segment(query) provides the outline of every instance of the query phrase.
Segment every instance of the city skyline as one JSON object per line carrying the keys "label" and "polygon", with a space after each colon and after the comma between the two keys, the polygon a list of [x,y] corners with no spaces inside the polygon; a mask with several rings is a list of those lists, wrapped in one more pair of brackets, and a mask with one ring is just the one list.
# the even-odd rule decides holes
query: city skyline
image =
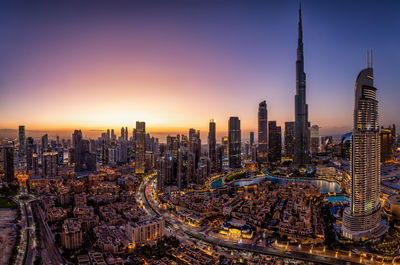
{"label": "city skyline", "polygon": [[[98,5],[91,14],[84,7],[78,11],[79,31],[70,19],[75,7],[61,9],[49,4],[39,12],[53,11],[40,20],[31,6],[20,7],[3,4],[10,15],[5,16],[3,52],[3,78],[0,129],[13,129],[24,123],[26,130],[68,131],[69,136],[75,127],[87,131],[110,128],[118,130],[122,126],[134,127],[136,120],[145,120],[150,132],[169,133],[185,132],[190,128],[200,129],[202,140],[207,137],[209,118],[217,119],[217,136],[228,133],[226,123],[230,115],[241,118],[244,135],[257,130],[257,103],[266,100],[269,118],[283,127],[285,121],[294,121],[293,95],[295,91],[295,72],[293,67],[297,18],[292,15],[299,6],[291,2],[277,3],[257,3],[245,5],[252,12],[252,16],[241,13],[242,3],[222,8],[216,4],[205,3],[202,9],[186,4],[174,4],[176,17],[158,16],[152,23],[141,14],[129,19],[123,11],[119,20],[109,21],[114,17]],[[353,89],[354,77],[365,60],[365,50],[374,48],[374,66],[380,87],[385,88],[380,96],[380,124],[387,126],[394,123],[399,127],[397,102],[399,92],[395,80],[395,64],[400,52],[394,48],[400,40],[397,36],[386,34],[386,30],[376,25],[398,26],[398,19],[384,7],[376,7],[374,2],[367,2],[362,8],[365,14],[376,13],[382,20],[373,22],[360,16],[349,21],[352,5],[346,10],[339,10],[339,4],[326,5],[310,1],[303,1],[303,25],[309,28],[317,21],[322,24],[304,33],[308,96],[310,123],[320,125],[322,135],[339,135],[351,131],[351,119],[345,114],[352,109],[352,100],[348,96]],[[156,4],[152,6],[143,5],[137,8],[143,12],[161,15],[162,8]],[[375,34],[378,38],[366,41],[358,35],[348,36],[355,28],[361,34],[365,31]],[[321,16],[334,13],[341,12],[344,22],[333,18],[330,24],[321,21]],[[9,31],[24,33],[23,41]],[[232,23],[232,28],[226,28],[224,19]],[[350,28],[339,32],[343,22]],[[53,34],[63,34],[63,39],[53,38]],[[35,44],[28,48],[24,43],[30,41]],[[141,25],[127,32],[129,26]],[[20,28],[32,21],[27,29]],[[205,16],[209,17],[208,22],[200,19]],[[56,27],[46,22],[58,22]],[[180,100],[173,101],[177,92]],[[193,32],[189,31],[190,26],[196,26]],[[74,107],[67,107],[73,99]],[[93,22],[99,22],[100,26],[93,26]],[[278,10],[282,16],[273,15]],[[194,16],[183,14],[185,10]],[[348,42],[342,44],[344,37]],[[334,76],[335,82],[329,81]]]}
{"label": "city skyline", "polygon": [[[0,3],[0,37],[8,35],[0,45],[0,173],[0,247],[4,250],[0,263],[24,265],[48,264],[191,264],[195,265],[218,264],[398,264],[400,260],[400,138],[398,131],[398,93],[396,75],[399,36],[391,37],[384,25],[397,25],[393,3],[389,12],[372,1],[344,3],[325,4],[315,0],[300,1],[292,15],[293,1],[268,2],[262,1],[171,1],[167,7],[156,1],[126,2],[99,0],[95,2],[39,2],[25,5]],[[366,45],[366,66],[353,62]],[[286,36],[288,32],[296,36],[295,40]]]}

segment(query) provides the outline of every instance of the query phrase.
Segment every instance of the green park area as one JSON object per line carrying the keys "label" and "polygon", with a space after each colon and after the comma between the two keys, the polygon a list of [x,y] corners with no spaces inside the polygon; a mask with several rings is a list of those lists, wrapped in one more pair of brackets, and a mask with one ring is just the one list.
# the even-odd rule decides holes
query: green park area
{"label": "green park area", "polygon": [[230,175],[226,177],[225,182],[229,182],[242,179],[247,178],[247,173],[245,172],[237,172],[239,173],[235,173]]}
{"label": "green park area", "polygon": [[14,209],[17,208],[17,204],[11,200],[7,198],[1,197],[0,198],[0,208],[10,208]]}

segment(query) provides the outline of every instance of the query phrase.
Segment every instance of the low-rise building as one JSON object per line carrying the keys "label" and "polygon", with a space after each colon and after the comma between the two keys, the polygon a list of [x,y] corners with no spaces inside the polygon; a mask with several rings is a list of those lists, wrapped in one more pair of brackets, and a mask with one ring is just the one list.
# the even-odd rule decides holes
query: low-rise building
{"label": "low-rise building", "polygon": [[62,244],[65,248],[70,249],[75,249],[79,248],[82,244],[83,243],[82,236],[81,224],[80,223],[77,219],[73,218],[70,218],[65,220],[63,225],[62,228],[62,235],[61,233]]}
{"label": "low-rise building", "polygon": [[127,225],[127,233],[130,239],[136,244],[153,243],[161,239],[164,235],[165,222],[161,217],[157,216],[150,216],[145,218],[138,222],[132,222]]}

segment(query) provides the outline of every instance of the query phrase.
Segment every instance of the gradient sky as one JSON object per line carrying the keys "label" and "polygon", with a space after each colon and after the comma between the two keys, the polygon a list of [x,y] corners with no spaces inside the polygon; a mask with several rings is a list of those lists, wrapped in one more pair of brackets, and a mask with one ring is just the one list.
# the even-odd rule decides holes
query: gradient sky
{"label": "gradient sky", "polygon": [[[228,116],[240,116],[243,131],[257,130],[257,108],[260,101],[267,100],[269,120],[277,120],[279,125],[294,119],[295,67],[297,40],[298,1],[181,1],[138,2],[125,1],[36,1],[28,4],[0,1],[0,128],[15,128],[22,123],[29,129],[38,130],[119,128],[123,125],[132,128],[137,120],[145,120],[150,132],[166,132],[187,131],[189,127],[199,128],[206,136],[209,118],[217,119],[217,131],[226,132]],[[318,1],[302,0],[305,62],[310,123],[322,126],[321,134],[334,134],[345,133],[351,129],[355,79],[359,71],[365,67],[366,49],[374,49],[374,63],[375,85],[378,89],[380,123],[386,126],[393,122],[400,126],[400,15],[400,1]]]}

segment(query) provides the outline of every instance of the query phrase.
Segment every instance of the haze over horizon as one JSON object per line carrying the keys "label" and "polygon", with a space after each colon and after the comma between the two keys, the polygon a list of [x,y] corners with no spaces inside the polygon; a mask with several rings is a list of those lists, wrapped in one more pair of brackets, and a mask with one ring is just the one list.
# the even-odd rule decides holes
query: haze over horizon
{"label": "haze over horizon", "polygon": [[[110,2],[94,5],[90,2],[53,4],[39,1],[39,5],[0,2],[0,35],[3,40],[0,44],[0,129],[17,129],[19,125],[25,125],[28,133],[33,130],[59,134],[81,128],[93,137],[101,133],[96,131],[114,128],[117,135],[121,126],[128,126],[130,134],[137,120],[145,121],[149,132],[153,134],[186,133],[189,128],[200,129],[203,140],[207,136],[209,119],[216,118],[218,136],[226,134],[229,116],[238,116],[242,122],[243,138],[247,138],[249,131],[257,131],[257,111],[259,102],[267,100],[268,120],[276,120],[284,129],[284,121],[294,121],[295,67],[297,39],[298,2],[294,1],[267,2],[255,1],[250,3],[235,1],[228,6],[225,1],[176,2],[167,8],[159,2],[142,3]],[[379,103],[380,125],[387,127],[394,123],[400,127],[399,115],[398,63],[400,59],[400,35],[393,32],[400,24],[396,11],[400,9],[400,3],[389,0],[385,6],[379,5],[378,1],[366,1],[361,5],[356,2],[336,1],[331,3],[310,0],[302,1],[305,67],[307,86],[310,122],[321,126],[321,135],[338,135],[351,131],[354,96],[354,85],[358,72],[365,67],[366,50],[372,48],[374,57],[373,65]],[[0,130],[1,137],[8,130]]]}

